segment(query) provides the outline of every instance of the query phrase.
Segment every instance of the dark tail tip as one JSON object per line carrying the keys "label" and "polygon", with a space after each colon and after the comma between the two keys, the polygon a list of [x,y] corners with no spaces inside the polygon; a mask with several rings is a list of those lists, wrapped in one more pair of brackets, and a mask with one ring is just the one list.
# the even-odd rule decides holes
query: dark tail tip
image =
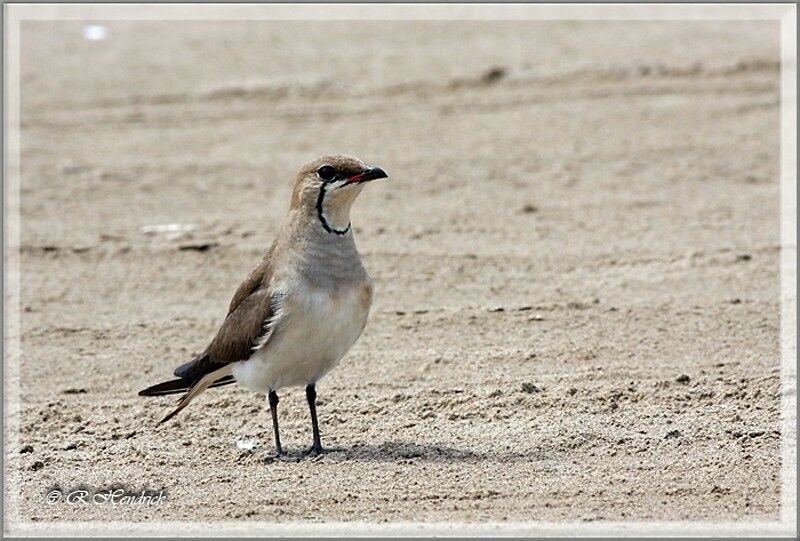
{"label": "dark tail tip", "polygon": [[[183,393],[189,390],[196,382],[188,379],[176,379],[157,384],[137,392],[139,396],[162,396]],[[230,375],[217,379],[209,388],[218,387],[234,383],[235,379]]]}
{"label": "dark tail tip", "polygon": [[157,384],[149,387],[138,392],[138,396],[161,396],[181,393],[187,391],[191,386],[191,382],[183,379],[176,379]]}

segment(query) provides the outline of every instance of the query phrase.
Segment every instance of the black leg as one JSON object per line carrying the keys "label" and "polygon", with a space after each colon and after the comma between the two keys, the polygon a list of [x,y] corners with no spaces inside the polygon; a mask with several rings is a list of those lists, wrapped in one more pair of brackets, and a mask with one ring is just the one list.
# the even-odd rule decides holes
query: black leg
{"label": "black leg", "polygon": [[309,384],[306,388],[306,395],[309,406],[312,421],[313,443],[312,447],[308,451],[308,453],[319,455],[325,451],[322,449],[316,409],[316,395],[315,384]]}
{"label": "black leg", "polygon": [[280,438],[278,422],[277,407],[279,400],[278,396],[275,391],[270,391],[268,396],[272,419],[274,433],[276,453],[278,456],[283,454]]}

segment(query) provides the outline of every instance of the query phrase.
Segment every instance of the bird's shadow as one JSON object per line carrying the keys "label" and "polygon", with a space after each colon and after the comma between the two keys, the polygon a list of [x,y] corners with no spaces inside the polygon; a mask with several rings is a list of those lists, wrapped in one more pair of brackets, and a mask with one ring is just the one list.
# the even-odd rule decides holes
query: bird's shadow
{"label": "bird's shadow", "polygon": [[389,441],[379,444],[357,444],[350,447],[328,447],[322,455],[308,455],[301,452],[289,452],[279,457],[271,456],[267,457],[267,461],[299,462],[306,460],[385,462],[419,461],[428,462],[456,462],[473,463],[487,461],[507,462],[528,461],[534,460],[538,457],[531,453],[507,452],[482,452],[469,449],[462,449],[441,445],[420,444],[408,442]]}

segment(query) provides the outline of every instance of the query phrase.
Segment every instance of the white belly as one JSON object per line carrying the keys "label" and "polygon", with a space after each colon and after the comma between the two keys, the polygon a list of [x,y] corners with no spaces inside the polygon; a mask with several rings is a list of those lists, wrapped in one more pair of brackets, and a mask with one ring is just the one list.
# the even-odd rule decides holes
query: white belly
{"label": "white belly", "polygon": [[254,353],[249,360],[236,363],[233,367],[233,375],[237,382],[253,390],[264,393],[288,386],[304,385],[316,382],[337,364],[361,334],[366,323],[371,299],[371,286],[367,284],[340,291],[333,295],[324,290],[304,287],[286,295],[282,308],[282,316],[266,345]]}

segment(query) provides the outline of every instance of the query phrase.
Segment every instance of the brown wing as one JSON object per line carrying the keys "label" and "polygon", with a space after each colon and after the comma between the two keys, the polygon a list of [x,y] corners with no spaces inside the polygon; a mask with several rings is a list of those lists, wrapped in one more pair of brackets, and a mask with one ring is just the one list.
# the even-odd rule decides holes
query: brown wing
{"label": "brown wing", "polygon": [[240,303],[260,288],[268,285],[272,275],[272,271],[271,260],[275,245],[274,242],[259,264],[245,279],[236,290],[231,300],[228,311],[228,316],[238,307]]}
{"label": "brown wing", "polygon": [[239,287],[232,298],[226,318],[214,338],[204,352],[195,359],[180,366],[174,371],[174,375],[194,382],[227,364],[247,359],[252,355],[254,346],[270,332],[269,326],[280,306],[282,296],[270,291],[269,284],[272,273],[270,259],[272,247],[262,261],[248,276]]}
{"label": "brown wing", "polygon": [[262,337],[270,331],[268,326],[279,307],[280,297],[272,294],[267,288],[257,290],[241,301],[235,309],[229,314],[216,335],[207,349],[206,354],[215,362],[219,364],[227,364],[247,359],[251,356],[253,349]]}

